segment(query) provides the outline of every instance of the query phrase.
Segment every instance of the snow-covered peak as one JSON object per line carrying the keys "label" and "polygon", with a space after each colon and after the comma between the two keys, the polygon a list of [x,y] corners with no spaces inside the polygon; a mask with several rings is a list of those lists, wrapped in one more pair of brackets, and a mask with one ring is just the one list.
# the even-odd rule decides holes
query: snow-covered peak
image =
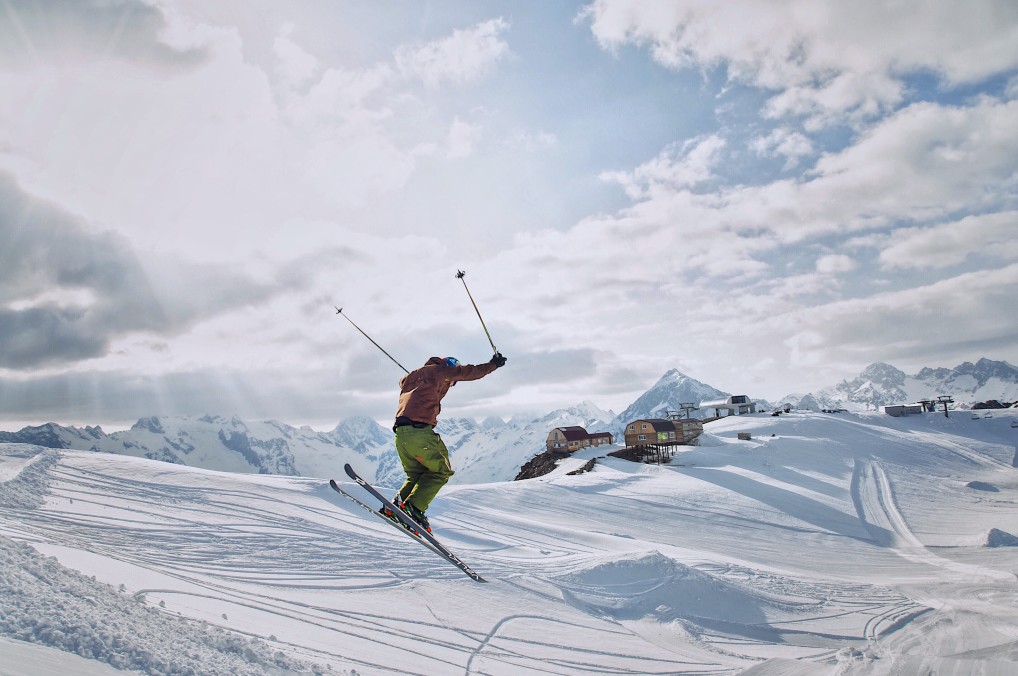
{"label": "snow-covered peak", "polygon": [[635,419],[664,417],[669,411],[678,411],[681,404],[693,404],[698,405],[703,401],[724,397],[729,394],[690,377],[675,369],[670,369],[648,390],[612,421],[612,431],[617,435],[627,423]]}
{"label": "snow-covered peak", "polygon": [[856,380],[869,381],[885,388],[894,387],[901,387],[905,380],[906,374],[898,369],[888,364],[882,362],[878,362],[867,366]]}
{"label": "snow-covered peak", "polygon": [[328,435],[337,445],[349,447],[360,452],[365,452],[390,442],[392,437],[392,432],[384,428],[374,419],[364,416],[356,416],[345,419],[334,428]]}
{"label": "snow-covered peak", "polygon": [[584,400],[579,404],[568,409],[570,411],[589,419],[596,420],[611,420],[615,414],[611,411],[605,411],[589,400]]}
{"label": "snow-covered peak", "polygon": [[100,426],[87,426],[83,428],[71,427],[66,427],[53,423],[47,423],[39,426],[29,426],[15,433],[0,431],[0,442],[12,442],[32,444],[52,448],[78,448],[86,446],[107,437]]}
{"label": "snow-covered peak", "polygon": [[[879,362],[870,365],[856,378],[816,391],[813,395],[821,407],[845,407],[851,410],[879,410],[881,406],[916,402],[926,399],[934,399],[941,395],[952,396],[959,405],[967,406],[972,403],[990,400],[1011,401],[1018,399],[1018,368],[1006,362],[982,358],[975,363],[965,362],[953,368],[923,368],[911,377],[889,364]],[[790,395],[784,400],[795,404],[806,395]]]}
{"label": "snow-covered peak", "polygon": [[558,409],[528,423],[542,425],[551,429],[566,426],[581,426],[586,428],[590,431],[601,431],[590,428],[607,428],[615,415],[609,411],[605,411],[587,400],[578,405],[563,409]]}

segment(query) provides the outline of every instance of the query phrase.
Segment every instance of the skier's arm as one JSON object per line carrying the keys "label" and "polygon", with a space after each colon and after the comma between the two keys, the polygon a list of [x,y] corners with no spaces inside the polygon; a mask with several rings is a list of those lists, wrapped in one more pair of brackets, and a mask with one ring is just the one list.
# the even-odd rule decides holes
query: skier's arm
{"label": "skier's arm", "polygon": [[450,371],[449,376],[454,382],[476,380],[481,378],[493,372],[498,368],[506,363],[506,358],[500,354],[496,354],[491,361],[484,364],[476,365],[461,365],[453,367],[448,367]]}

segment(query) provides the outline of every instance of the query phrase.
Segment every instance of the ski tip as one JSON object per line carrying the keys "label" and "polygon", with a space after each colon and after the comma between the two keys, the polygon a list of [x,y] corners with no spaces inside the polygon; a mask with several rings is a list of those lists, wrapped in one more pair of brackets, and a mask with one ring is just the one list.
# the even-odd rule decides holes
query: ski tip
{"label": "ski tip", "polygon": [[330,479],[329,482],[330,486],[335,489],[338,489],[338,485],[336,481],[334,479]]}

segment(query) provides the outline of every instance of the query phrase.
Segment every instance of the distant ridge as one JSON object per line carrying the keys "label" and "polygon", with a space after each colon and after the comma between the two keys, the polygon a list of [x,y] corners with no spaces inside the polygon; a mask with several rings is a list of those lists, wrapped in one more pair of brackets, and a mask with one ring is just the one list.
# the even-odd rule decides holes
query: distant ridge
{"label": "distant ridge", "polygon": [[995,361],[983,358],[974,363],[965,362],[953,368],[924,368],[912,376],[886,363],[878,362],[870,365],[857,377],[806,395],[789,395],[782,400],[798,407],[805,396],[811,396],[818,406],[825,408],[841,407],[856,411],[877,410],[886,405],[909,403],[944,395],[953,397],[960,407],[969,407],[974,403],[990,400],[1007,401],[1018,401],[1018,368],[1005,361]]}
{"label": "distant ridge", "polygon": [[[204,415],[200,416],[154,416],[139,419],[131,429],[107,434],[99,426],[67,427],[52,423],[0,434],[0,442],[35,444],[53,448],[108,452],[209,469],[248,473],[281,474],[325,478],[334,476],[347,461],[382,486],[397,486],[404,478],[389,429],[368,417],[345,418],[330,432],[318,432],[306,427],[297,428],[278,421],[247,421],[234,416]],[[525,463],[543,450],[548,433],[556,427],[580,425],[590,431],[609,431],[619,443],[626,423],[636,419],[664,417],[684,403],[697,404],[729,394],[672,368],[620,414],[603,410],[589,401],[541,415],[516,416],[508,421],[500,419],[443,418],[438,426],[453,458],[454,483],[478,483],[513,480]],[[923,368],[913,377],[888,364],[879,362],[868,366],[858,377],[812,393],[788,395],[782,402],[806,409],[844,408],[855,411],[878,410],[882,406],[950,395],[962,409],[984,400],[1018,401],[1018,369],[1007,362],[981,359],[975,363],[966,362],[954,368]],[[750,391],[740,392],[761,403],[764,409],[770,407]],[[692,411],[694,418],[704,413]]]}

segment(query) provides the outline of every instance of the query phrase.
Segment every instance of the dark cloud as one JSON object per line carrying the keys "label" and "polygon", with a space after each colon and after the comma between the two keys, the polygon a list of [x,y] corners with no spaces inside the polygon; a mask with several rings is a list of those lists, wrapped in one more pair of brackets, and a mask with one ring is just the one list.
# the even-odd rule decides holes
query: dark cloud
{"label": "dark cloud", "polygon": [[201,320],[233,308],[262,303],[276,293],[307,281],[297,277],[288,284],[259,284],[220,267],[202,266],[165,258],[145,268],[124,238],[114,234],[90,232],[82,221],[55,206],[24,193],[10,175],[0,172],[0,273],[0,367],[22,370],[104,356],[114,338],[137,331],[173,336]]}
{"label": "dark cloud", "polygon": [[84,330],[83,312],[53,308],[32,308],[21,311],[0,310],[0,365],[10,367],[29,366],[51,362],[57,354],[62,361],[80,360],[95,356],[104,352],[108,341],[108,336]]}
{"label": "dark cloud", "polygon": [[0,65],[24,65],[56,59],[113,58],[168,67],[189,67],[204,60],[206,55],[202,49],[176,49],[161,41],[160,36],[166,25],[165,17],[158,7],[136,0],[32,0],[24,2],[0,2]]}
{"label": "dark cloud", "polygon": [[330,427],[347,417],[365,415],[386,419],[394,412],[396,404],[395,384],[377,393],[347,390],[335,372],[320,369],[303,373],[284,373],[253,370],[245,373],[216,370],[171,373],[160,375],[142,375],[126,372],[75,372],[38,376],[27,379],[0,377],[0,429],[12,429],[11,421],[49,422],[76,424],[126,426],[143,417],[156,416],[212,414],[254,420],[274,419],[291,424],[311,424],[317,427]]}

